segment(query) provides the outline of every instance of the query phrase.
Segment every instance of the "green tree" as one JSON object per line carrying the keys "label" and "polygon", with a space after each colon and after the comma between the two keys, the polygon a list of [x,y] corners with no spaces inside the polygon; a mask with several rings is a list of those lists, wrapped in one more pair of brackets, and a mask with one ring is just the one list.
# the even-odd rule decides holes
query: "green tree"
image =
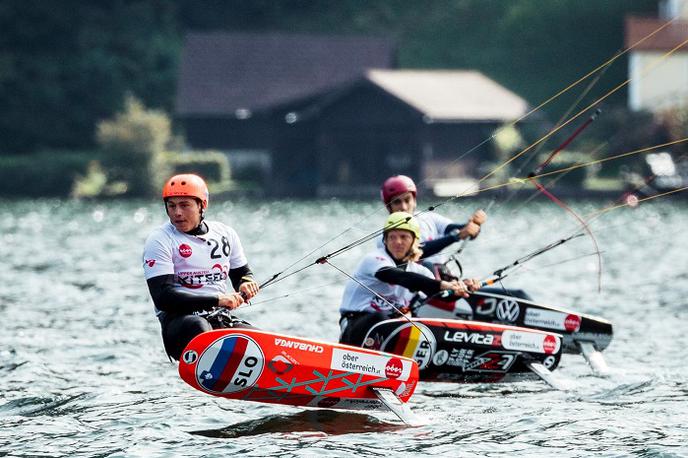
{"label": "green tree", "polygon": [[147,105],[168,109],[172,107],[179,41],[174,3],[159,1],[129,1],[97,2],[70,0],[47,2],[36,0],[4,0],[0,7],[0,104],[4,112],[0,120],[1,152],[19,152],[47,148],[78,148],[92,146],[94,125],[98,120],[111,115],[121,108],[126,93],[131,92],[143,99]]}
{"label": "green tree", "polygon": [[97,140],[104,154],[104,165],[109,181],[119,181],[126,184],[126,193],[130,196],[146,196],[154,194],[160,187],[168,172],[162,155],[171,135],[171,122],[164,112],[146,109],[141,103],[132,97],[127,97],[125,111],[116,115],[114,119],[100,122],[97,127]]}

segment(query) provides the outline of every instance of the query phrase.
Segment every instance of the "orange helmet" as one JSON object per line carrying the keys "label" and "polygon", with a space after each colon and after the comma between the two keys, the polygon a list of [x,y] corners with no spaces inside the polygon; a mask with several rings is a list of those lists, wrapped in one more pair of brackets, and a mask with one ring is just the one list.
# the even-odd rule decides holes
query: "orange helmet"
{"label": "orange helmet", "polygon": [[194,174],[179,174],[181,175],[176,175],[169,179],[165,184],[162,191],[162,196],[164,200],[171,197],[184,196],[198,198],[202,203],[202,208],[206,209],[208,205],[209,195],[208,189],[204,180],[200,177]]}

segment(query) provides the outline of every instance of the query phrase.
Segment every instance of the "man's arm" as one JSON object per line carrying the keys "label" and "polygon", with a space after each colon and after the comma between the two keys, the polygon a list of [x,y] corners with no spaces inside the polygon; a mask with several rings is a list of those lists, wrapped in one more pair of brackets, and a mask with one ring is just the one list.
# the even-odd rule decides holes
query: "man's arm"
{"label": "man's arm", "polygon": [[248,300],[255,296],[259,291],[259,285],[254,281],[253,274],[247,263],[246,265],[229,270],[229,277],[235,290],[242,292],[244,300]]}
{"label": "man's arm", "polygon": [[208,310],[218,306],[218,295],[197,295],[179,288],[174,288],[174,274],[153,277],[147,280],[149,291],[156,308],[166,312],[191,312],[195,311]]}
{"label": "man's arm", "polygon": [[421,291],[428,295],[433,295],[440,291],[440,282],[434,279],[421,274],[406,271],[397,267],[384,267],[375,272],[375,277],[379,280],[387,283],[400,285],[414,292]]}
{"label": "man's arm", "polygon": [[254,282],[253,274],[247,263],[245,265],[237,268],[229,269],[229,277],[233,287],[237,291],[239,291],[240,285],[246,282]]}
{"label": "man's arm", "polygon": [[[420,248],[423,253],[421,259],[427,258],[432,256],[440,252],[445,248],[450,245],[460,240],[459,235],[459,231],[457,230],[443,237],[421,243]],[[449,226],[460,226],[453,224]]]}
{"label": "man's arm", "polygon": [[455,295],[463,297],[468,297],[469,286],[460,280],[447,281],[437,280],[418,273],[408,272],[397,267],[383,267],[374,274],[376,278],[387,283],[396,284],[403,286],[413,292],[421,291],[430,297],[442,290],[451,290]]}

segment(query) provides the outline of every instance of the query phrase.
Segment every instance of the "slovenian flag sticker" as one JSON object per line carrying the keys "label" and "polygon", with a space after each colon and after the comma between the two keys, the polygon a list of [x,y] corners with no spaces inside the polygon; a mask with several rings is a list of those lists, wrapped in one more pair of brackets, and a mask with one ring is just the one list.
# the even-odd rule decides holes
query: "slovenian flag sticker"
{"label": "slovenian flag sticker", "polygon": [[201,356],[196,367],[196,375],[198,384],[208,391],[216,393],[231,393],[247,389],[254,385],[262,373],[264,366],[264,357],[260,346],[247,336],[233,334],[219,339],[209,346]]}

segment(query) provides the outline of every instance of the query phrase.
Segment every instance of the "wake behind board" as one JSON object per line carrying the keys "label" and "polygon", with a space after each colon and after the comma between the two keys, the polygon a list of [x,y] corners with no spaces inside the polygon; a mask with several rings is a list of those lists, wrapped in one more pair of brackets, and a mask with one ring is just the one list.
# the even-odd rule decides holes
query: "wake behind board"
{"label": "wake behind board", "polygon": [[[187,345],[180,360],[179,373],[183,380],[200,391],[215,396],[249,401],[334,409],[361,410],[391,410],[406,422],[406,411],[399,413],[387,398],[391,395],[397,398],[400,404],[406,403],[415,390],[419,377],[418,366],[412,359],[346,345],[330,343],[272,333],[258,329],[216,329],[198,335]],[[384,389],[383,400],[375,389]]]}
{"label": "wake behind board", "polygon": [[535,363],[551,371],[557,367],[561,358],[562,346],[561,336],[554,333],[510,326],[459,320],[429,319],[413,318],[409,320],[397,319],[385,320],[372,327],[365,338],[364,347],[397,354],[415,359],[419,366],[421,380],[456,382],[499,382],[507,376],[540,374],[531,367]]}

